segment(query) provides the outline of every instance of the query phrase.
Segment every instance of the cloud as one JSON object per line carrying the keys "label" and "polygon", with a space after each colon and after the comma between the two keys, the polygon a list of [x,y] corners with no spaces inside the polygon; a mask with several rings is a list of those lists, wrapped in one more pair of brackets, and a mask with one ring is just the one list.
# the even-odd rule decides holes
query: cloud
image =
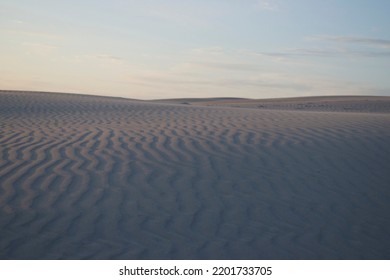
{"label": "cloud", "polygon": [[81,60],[98,61],[106,63],[118,64],[124,64],[125,62],[125,60],[123,58],[109,54],[86,54],[84,55],[79,55],[75,57],[76,59]]}
{"label": "cloud", "polygon": [[307,38],[310,40],[317,40],[333,42],[346,43],[356,44],[360,44],[372,47],[381,48],[390,48],[390,40],[385,39],[373,38],[362,37],[344,36],[324,36],[318,35],[320,36],[312,36]]}
{"label": "cloud", "polygon": [[[128,80],[128,84],[138,87],[140,92],[148,91],[152,93],[158,91],[161,96],[178,96],[182,95],[203,96],[236,96],[259,97],[309,95],[350,94],[369,94],[378,90],[375,86],[370,88],[366,83],[343,78],[335,75],[322,75],[322,69],[328,69],[328,64],[322,64],[308,58],[314,57],[324,58],[343,58],[347,56],[361,57],[384,56],[390,56],[386,49],[380,50],[352,49],[331,47],[282,49],[281,51],[260,51],[233,49],[225,49],[217,46],[215,47],[192,49],[181,53],[181,59],[163,71],[157,68],[133,71]],[[325,67],[318,71],[312,71],[313,67]],[[293,59],[293,58],[307,57],[308,59]],[[279,59],[284,65],[280,67]]]}
{"label": "cloud", "polygon": [[28,49],[29,52],[36,54],[42,55],[46,55],[53,52],[54,50],[58,49],[58,46],[51,44],[43,43],[29,42],[25,42],[21,45]]}
{"label": "cloud", "polygon": [[212,47],[196,48],[189,50],[190,55],[191,54],[200,55],[217,55],[224,54],[226,51],[221,47],[216,46]]}
{"label": "cloud", "polygon": [[334,44],[324,47],[291,48],[281,49],[277,51],[253,51],[249,52],[251,55],[281,59],[289,58],[302,57],[336,58],[385,58],[390,57],[390,40],[384,39],[359,37],[343,36],[319,36],[311,36],[306,38],[307,40],[316,41],[329,42]]}
{"label": "cloud", "polygon": [[278,5],[272,0],[257,0],[256,7],[257,9],[271,11],[278,11],[279,9]]}
{"label": "cloud", "polygon": [[236,71],[253,72],[260,70],[259,69],[258,65],[248,63],[232,62],[192,62],[190,63],[186,63],[183,65],[187,68],[203,68],[211,70]]}
{"label": "cloud", "polygon": [[233,92],[235,92],[238,97],[240,92],[254,92],[258,90],[285,90],[297,92],[301,92],[308,91],[312,88],[306,80],[302,80],[295,77],[278,73],[263,73],[238,77],[234,75],[227,76],[213,77],[207,75],[196,75],[186,76],[179,73],[144,73],[141,75],[133,75],[128,79],[129,83],[135,84],[152,88],[169,88],[174,91],[185,88],[189,90],[195,88],[210,89],[214,89],[215,92],[225,92],[227,89]]}
{"label": "cloud", "polygon": [[26,24],[26,22],[22,20],[16,19],[12,19],[11,18],[10,23],[18,25],[25,24]]}
{"label": "cloud", "polygon": [[63,40],[66,38],[60,34],[47,32],[41,30],[37,31],[38,30],[31,30],[26,27],[29,24],[24,22],[22,26],[22,21],[20,21],[21,26],[23,27],[14,28],[0,27],[0,32],[2,32],[14,35],[19,35],[36,39],[37,38],[48,40]]}
{"label": "cloud", "polygon": [[[149,92],[153,98],[164,98],[178,96],[192,96],[196,97],[209,96],[244,96],[254,98],[279,97],[295,96],[326,95],[369,95],[374,93],[378,93],[382,89],[378,86],[371,86],[364,83],[348,81],[342,79],[332,78],[326,78],[313,75],[309,75],[274,73],[268,72],[238,77],[233,75],[218,77],[210,77],[209,75],[197,76],[184,76],[177,73],[144,73],[141,75],[133,75],[128,79],[128,83],[132,86],[137,86],[140,92]],[[384,88],[381,93],[385,92]]]}
{"label": "cloud", "polygon": [[266,56],[283,58],[290,57],[308,56],[327,57],[335,56],[343,52],[341,50],[321,49],[310,49],[299,48],[295,49],[287,49],[282,51],[276,52],[260,52],[254,53],[261,56]]}
{"label": "cloud", "polygon": [[120,57],[107,54],[98,54],[93,56],[96,58],[102,60],[109,61],[115,63],[121,63],[125,61]]}
{"label": "cloud", "polygon": [[173,67],[175,69],[190,71],[192,70],[197,71],[203,71],[208,70],[212,73],[223,71],[235,71],[254,72],[259,70],[259,66],[252,60],[245,60],[245,57],[241,53],[236,50],[227,50],[221,47],[216,46],[212,47],[198,48],[188,50],[184,53],[184,57],[181,62]]}
{"label": "cloud", "polygon": [[390,51],[362,50],[358,50],[343,48],[297,48],[293,49],[288,49],[277,52],[252,52],[259,56],[265,56],[278,58],[309,57],[316,57],[329,58],[336,57],[340,58],[344,57],[377,58],[381,58],[390,57]]}

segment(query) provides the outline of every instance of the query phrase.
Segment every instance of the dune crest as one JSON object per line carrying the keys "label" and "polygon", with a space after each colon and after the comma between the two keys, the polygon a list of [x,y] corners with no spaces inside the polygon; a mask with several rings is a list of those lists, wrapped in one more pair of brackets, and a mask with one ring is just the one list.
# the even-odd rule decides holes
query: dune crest
{"label": "dune crest", "polygon": [[382,96],[314,96],[312,97],[276,98],[277,99],[254,99],[232,98],[200,98],[196,99],[190,98],[176,99],[158,100],[159,102],[175,104],[180,104],[204,106],[210,106],[244,108],[258,109],[285,110],[315,111],[328,112],[358,112],[381,113],[390,113],[390,97]]}

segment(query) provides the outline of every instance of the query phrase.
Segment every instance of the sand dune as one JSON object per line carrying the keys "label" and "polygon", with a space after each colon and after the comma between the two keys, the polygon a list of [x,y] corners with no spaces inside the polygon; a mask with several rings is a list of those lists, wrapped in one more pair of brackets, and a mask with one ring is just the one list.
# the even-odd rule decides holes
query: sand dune
{"label": "sand dune", "polygon": [[313,97],[299,97],[289,98],[267,99],[254,99],[232,98],[199,98],[197,99],[191,98],[159,100],[159,102],[175,104],[180,104],[204,106],[212,106],[235,107],[241,108],[264,109],[292,110],[311,111],[340,112],[357,112],[390,113],[390,97],[378,96],[315,96]]}
{"label": "sand dune", "polygon": [[[309,99],[276,101],[266,101],[281,106],[259,107],[259,101],[237,100],[213,100],[219,104],[186,105],[67,94],[16,92],[1,91],[0,96],[0,259],[390,259],[390,127],[389,98],[364,100],[344,97],[340,100]],[[307,111],[298,109],[294,102],[323,104]],[[243,108],[231,108],[232,103],[222,105],[223,101],[242,103]]]}

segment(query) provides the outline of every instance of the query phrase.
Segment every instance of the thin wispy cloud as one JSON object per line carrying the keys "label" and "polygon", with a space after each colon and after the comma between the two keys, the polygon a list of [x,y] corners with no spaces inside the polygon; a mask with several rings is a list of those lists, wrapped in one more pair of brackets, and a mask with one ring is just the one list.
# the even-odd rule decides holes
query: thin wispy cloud
{"label": "thin wispy cloud", "polygon": [[29,21],[17,19],[11,19],[4,24],[0,25],[0,33],[2,33],[9,35],[15,36],[20,36],[32,38],[37,39],[35,38],[48,39],[53,40],[64,39],[63,35],[57,32],[50,31],[46,28],[38,27]]}
{"label": "thin wispy cloud", "polygon": [[240,78],[232,77],[212,78],[204,77],[193,77],[189,78],[170,74],[164,75],[144,75],[131,77],[131,82],[147,86],[147,85],[152,86],[157,83],[158,84],[166,86],[187,86],[218,87],[234,89],[236,92],[246,88],[258,89],[267,88],[272,88],[296,90],[307,90],[311,88],[308,84],[306,84],[301,81],[295,81],[291,78],[287,78],[277,74],[277,78],[273,77],[273,75],[262,75],[258,77],[244,77]]}
{"label": "thin wispy cloud", "polygon": [[348,58],[346,57],[365,58],[381,58],[390,57],[390,51],[377,51],[363,50],[341,49],[327,49],[305,48],[297,48],[295,49],[290,49],[284,50],[277,52],[256,52],[254,53],[260,56],[265,56],[281,58],[296,57],[313,57],[332,58],[341,57]]}
{"label": "thin wispy cloud", "polygon": [[52,44],[36,42],[25,42],[21,44],[27,51],[32,53],[42,55],[46,55],[52,52],[57,49],[58,49],[58,46]]}
{"label": "thin wispy cloud", "polygon": [[342,53],[344,52],[340,50],[318,49],[284,49],[286,50],[267,52],[268,51],[262,52],[254,52],[253,54],[260,56],[279,57],[279,58],[298,57],[312,56],[323,57],[333,57]]}
{"label": "thin wispy cloud", "polygon": [[232,62],[200,62],[198,63],[192,63],[193,66],[203,67],[203,68],[220,70],[231,71],[246,71],[251,72],[258,71],[259,69],[258,65],[246,63]]}
{"label": "thin wispy cloud", "polygon": [[0,32],[3,32],[7,34],[17,35],[32,38],[37,38],[58,39],[64,39],[64,37],[62,35],[54,33],[52,33],[44,31],[37,31],[25,29],[19,28],[21,29],[15,28],[1,28],[0,26]]}
{"label": "thin wispy cloud", "polygon": [[222,47],[218,46],[213,46],[215,47],[210,47],[196,48],[189,50],[189,53],[197,55],[217,55],[225,53],[225,51]]}
{"label": "thin wispy cloud", "polygon": [[255,5],[257,9],[261,10],[272,11],[278,11],[279,9],[279,7],[277,3],[273,0],[257,0],[256,5]]}
{"label": "thin wispy cloud", "polygon": [[322,36],[318,35],[320,36],[312,36],[307,38],[310,40],[316,40],[334,42],[340,43],[359,44],[368,46],[372,47],[383,48],[390,48],[390,40],[377,38],[352,37],[350,36]]}
{"label": "thin wispy cloud", "polygon": [[124,64],[125,62],[126,61],[122,58],[114,55],[108,54],[85,54],[83,55],[77,55],[75,58],[81,61],[85,61],[86,60],[91,62],[92,61],[98,61],[105,63],[120,64]]}
{"label": "thin wispy cloud", "polygon": [[181,59],[181,63],[174,68],[181,70],[185,70],[186,73],[203,72],[211,72],[215,75],[232,75],[228,72],[234,72],[234,75],[245,75],[249,73],[255,73],[263,70],[265,64],[260,64],[251,57],[246,54],[246,53],[236,49],[225,49],[222,47],[215,46],[215,47],[192,49],[186,52],[184,57]]}
{"label": "thin wispy cloud", "polygon": [[125,61],[120,57],[107,54],[98,54],[93,56],[98,59],[112,62],[117,63],[121,63]]}
{"label": "thin wispy cloud", "polygon": [[10,23],[18,25],[25,24],[26,24],[26,22],[22,20],[18,19],[13,19],[9,21]]}
{"label": "thin wispy cloud", "polygon": [[390,57],[390,40],[377,38],[354,37],[350,36],[330,36],[318,35],[316,36],[311,36],[306,38],[306,41],[317,42],[323,43],[324,42],[330,43],[320,47],[315,46],[302,48],[287,48],[274,51],[265,51],[255,52],[256,55],[280,58],[307,57],[337,58],[346,58],[350,57],[361,58],[383,58]]}
{"label": "thin wispy cloud", "polygon": [[[326,79],[313,75],[308,75],[304,77],[297,75],[277,73],[261,73],[257,75],[252,75],[237,77],[233,75],[221,77],[195,76],[183,76],[176,73],[157,74],[155,73],[145,73],[142,75],[133,75],[129,81],[132,85],[136,85],[151,90],[155,92],[157,87],[158,91],[174,94],[185,92],[190,93],[194,93],[199,97],[206,96],[210,94],[214,96],[235,96],[243,91],[253,95],[264,93],[271,91],[275,97],[279,97],[296,96],[298,93],[300,96],[321,95],[325,95],[338,93],[349,94],[361,94],[365,95],[374,92],[378,92],[379,88],[366,86],[360,83],[343,81],[342,79],[330,78]],[[220,89],[224,93],[216,92],[215,89]]]}

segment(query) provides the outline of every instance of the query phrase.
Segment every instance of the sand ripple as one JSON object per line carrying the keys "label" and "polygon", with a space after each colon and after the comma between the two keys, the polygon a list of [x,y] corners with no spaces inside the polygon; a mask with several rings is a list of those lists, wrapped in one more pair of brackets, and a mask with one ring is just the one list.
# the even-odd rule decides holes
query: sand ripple
{"label": "sand ripple", "polygon": [[45,93],[0,92],[0,259],[390,259],[390,253],[390,113],[378,113],[356,112],[342,113],[323,111],[281,110],[258,110],[239,108],[176,105],[111,98]]}

